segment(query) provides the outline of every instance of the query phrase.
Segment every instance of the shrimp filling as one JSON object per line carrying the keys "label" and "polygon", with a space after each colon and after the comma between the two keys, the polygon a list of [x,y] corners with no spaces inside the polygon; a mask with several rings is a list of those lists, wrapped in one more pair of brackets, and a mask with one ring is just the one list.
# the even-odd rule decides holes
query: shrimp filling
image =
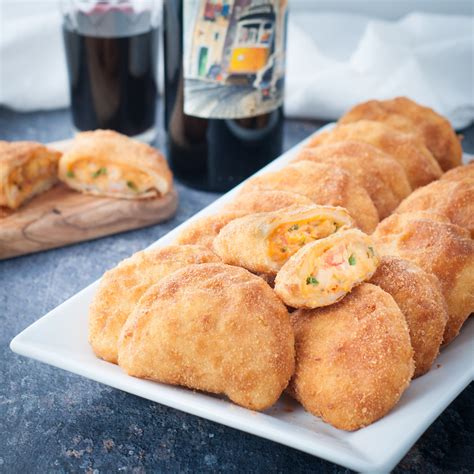
{"label": "shrimp filling", "polygon": [[373,247],[365,245],[363,242],[354,242],[350,244],[340,244],[328,249],[316,258],[314,264],[314,271],[307,275],[303,284],[307,293],[316,290],[321,293],[331,294],[344,293],[348,292],[356,284],[364,280],[374,272],[376,268],[376,263],[375,252]]}
{"label": "shrimp filling", "polygon": [[38,189],[45,182],[55,176],[57,164],[46,155],[43,155],[32,159],[22,167],[15,168],[10,174],[8,180],[10,187],[10,194],[13,199],[23,201]]}
{"label": "shrimp filling", "polygon": [[342,225],[332,220],[325,218],[318,218],[283,224],[274,229],[269,238],[269,254],[272,259],[279,263],[284,263],[303,246],[308,243],[328,236],[336,232]]}
{"label": "shrimp filling", "polygon": [[147,174],[132,167],[120,167],[116,165],[104,162],[86,160],[82,160],[73,164],[68,170],[66,174],[69,179],[77,179],[81,184],[85,184],[88,189],[104,193],[133,194],[141,194],[154,189],[154,184],[153,179]]}

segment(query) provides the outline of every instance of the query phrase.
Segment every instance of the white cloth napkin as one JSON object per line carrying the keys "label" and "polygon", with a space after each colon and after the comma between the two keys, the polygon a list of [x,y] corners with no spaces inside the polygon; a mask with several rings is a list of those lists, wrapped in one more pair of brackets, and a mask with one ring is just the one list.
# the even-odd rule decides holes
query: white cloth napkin
{"label": "white cloth napkin", "polygon": [[69,105],[69,98],[67,74],[61,27],[61,15],[56,2],[19,2],[15,4],[7,3],[2,5],[0,0],[0,104],[5,105],[20,111],[61,108]]}
{"label": "white cloth napkin", "polygon": [[[460,129],[474,122],[474,18],[470,16],[459,16],[413,13],[398,21],[381,21],[362,16],[339,13],[319,13],[301,10],[290,13],[288,37],[285,109],[288,116],[334,120],[356,103],[373,98],[383,99],[399,95],[405,95],[434,108],[451,120],[455,128]],[[54,2],[42,3],[42,8],[36,11],[23,7],[4,9],[0,17],[0,103],[21,111],[66,107],[69,103],[67,78],[61,31],[61,17]]]}
{"label": "white cloth napkin", "polygon": [[399,95],[405,95],[433,108],[449,118],[455,128],[462,128],[474,121],[474,18],[469,16],[457,16],[413,13],[396,22],[375,20],[353,15],[307,13],[294,15],[289,23],[287,66],[286,113],[290,116],[335,119],[356,103],[373,98],[383,99]]}

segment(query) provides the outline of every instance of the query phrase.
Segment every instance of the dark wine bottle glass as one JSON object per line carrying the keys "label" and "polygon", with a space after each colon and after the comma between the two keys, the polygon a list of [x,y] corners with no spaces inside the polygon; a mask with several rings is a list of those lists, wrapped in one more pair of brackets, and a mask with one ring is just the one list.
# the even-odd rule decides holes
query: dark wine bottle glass
{"label": "dark wine bottle glass", "polygon": [[167,149],[169,161],[177,178],[192,187],[219,192],[229,190],[282,153],[284,76],[287,12],[287,0],[165,0],[163,17],[164,45],[165,122],[167,133]]}

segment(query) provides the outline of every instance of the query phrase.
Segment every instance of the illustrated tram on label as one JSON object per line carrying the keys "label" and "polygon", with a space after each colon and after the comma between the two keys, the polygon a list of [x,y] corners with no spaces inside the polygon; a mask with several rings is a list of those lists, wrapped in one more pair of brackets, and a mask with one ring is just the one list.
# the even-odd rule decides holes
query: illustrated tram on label
{"label": "illustrated tram on label", "polygon": [[272,5],[268,3],[257,5],[250,5],[243,10],[237,21],[237,28],[232,47],[231,55],[227,73],[227,82],[253,83],[261,73],[265,74],[265,70],[272,67],[272,57],[275,47],[274,35],[275,29],[275,13]]}
{"label": "illustrated tram on label", "polygon": [[202,107],[224,108],[224,104],[218,105],[221,97],[225,96],[225,103],[233,117],[244,116],[257,107],[261,110],[272,110],[281,104],[283,95],[284,82],[287,0],[194,0],[187,11],[189,20],[185,22],[184,65],[185,93],[187,99],[185,109],[189,115],[199,115]]}

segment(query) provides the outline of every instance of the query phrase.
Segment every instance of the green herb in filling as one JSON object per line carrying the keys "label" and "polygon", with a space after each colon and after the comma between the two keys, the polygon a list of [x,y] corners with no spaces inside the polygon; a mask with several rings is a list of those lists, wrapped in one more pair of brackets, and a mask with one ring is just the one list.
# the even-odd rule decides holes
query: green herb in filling
{"label": "green herb in filling", "polygon": [[309,285],[317,286],[319,283],[317,279],[313,276],[311,275],[309,276],[308,276],[306,280],[306,284]]}
{"label": "green herb in filling", "polygon": [[100,168],[92,174],[92,177],[95,178],[99,177],[99,176],[107,174],[107,169],[104,167],[102,167]]}
{"label": "green herb in filling", "polygon": [[291,227],[289,227],[288,231],[292,231],[297,230],[299,229],[299,225],[297,224],[292,225]]}
{"label": "green herb in filling", "polygon": [[66,177],[73,178],[75,177],[75,175],[74,171],[70,170],[68,170],[66,174],[68,176]]}
{"label": "green herb in filling", "polygon": [[375,251],[374,251],[373,247],[369,246],[368,248],[370,255],[370,256],[374,256],[375,255]]}
{"label": "green herb in filling", "polygon": [[136,192],[138,192],[138,188],[137,187],[133,181],[127,181],[127,183],[126,183],[128,187],[132,190]]}
{"label": "green herb in filling", "polygon": [[356,258],[354,254],[351,254],[348,260],[349,264],[352,266],[354,266],[356,263]]}

